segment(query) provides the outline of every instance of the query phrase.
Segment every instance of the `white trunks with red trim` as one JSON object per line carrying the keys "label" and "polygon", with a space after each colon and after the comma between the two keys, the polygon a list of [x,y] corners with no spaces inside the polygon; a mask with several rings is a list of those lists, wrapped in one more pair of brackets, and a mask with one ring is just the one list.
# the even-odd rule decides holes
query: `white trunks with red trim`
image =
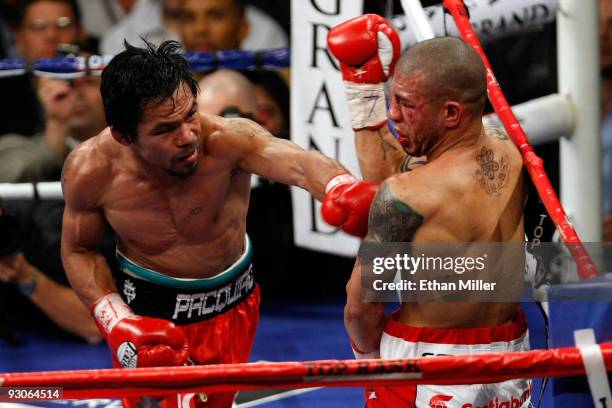
{"label": "white trunks with red trim", "polygon": [[[517,315],[511,323],[491,328],[445,328],[411,327],[396,321],[397,312],[393,313],[387,320],[381,340],[380,350],[381,358],[386,359],[438,356],[443,355],[465,355],[481,353],[525,351],[529,350],[529,338],[524,313],[517,307]],[[450,386],[426,385],[395,387],[381,387],[366,390],[367,407],[409,407],[442,408],[525,408],[530,406],[531,379],[519,379],[499,383]],[[449,375],[460,377],[461,373],[449,369]]]}

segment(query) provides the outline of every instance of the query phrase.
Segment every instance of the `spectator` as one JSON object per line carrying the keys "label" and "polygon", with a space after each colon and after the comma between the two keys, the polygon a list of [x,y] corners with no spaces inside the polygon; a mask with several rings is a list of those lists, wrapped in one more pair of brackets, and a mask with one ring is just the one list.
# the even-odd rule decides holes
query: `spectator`
{"label": "spectator", "polygon": [[250,28],[245,17],[245,7],[243,1],[239,0],[182,0],[180,4],[179,13],[181,20],[181,29],[179,33],[186,51],[208,52],[229,49],[239,49]]}
{"label": "spectator", "polygon": [[106,125],[99,88],[100,84],[100,77],[90,76],[69,81],[40,77],[39,88],[40,99],[46,112],[45,131],[33,137],[27,137],[16,134],[4,135],[0,140],[0,182],[31,182],[58,179],[63,161],[72,146],[93,136],[101,131]]}
{"label": "spectator", "polygon": [[[259,49],[288,47],[288,38],[281,26],[272,18],[255,7],[245,5],[243,0],[137,0],[128,15],[102,37],[101,48],[103,54],[115,54],[123,50],[123,42],[126,38],[132,44],[141,44],[140,36],[154,43],[159,43],[165,39],[177,39],[181,37],[187,51],[215,51],[225,49]],[[249,27],[257,27],[257,30],[250,30]]]}
{"label": "spectator", "polygon": [[[264,13],[253,7],[246,6],[244,0],[179,0],[179,14],[181,21],[179,34],[187,51],[215,51],[229,49],[258,49],[286,47],[288,43],[286,36],[278,23]],[[257,26],[257,29],[250,29]]]}
{"label": "spectator", "polygon": [[[107,54],[114,55],[124,50],[123,42],[127,40],[131,44],[138,46],[144,45],[143,39],[155,44],[159,44],[165,40],[178,40],[179,38],[177,34],[168,28],[167,14],[164,13],[166,4],[170,0],[137,0],[134,2],[121,2],[131,11],[120,22],[109,30],[102,38],[100,47],[103,54]],[[170,16],[171,22],[173,13],[171,11]]]}
{"label": "spectator", "polygon": [[[65,331],[76,335],[91,343],[101,341],[101,336],[89,312],[69,287],[60,259],[61,223],[64,205],[62,201],[25,202],[6,204],[6,213],[16,217],[24,232],[23,248],[0,256],[0,287],[5,304],[10,304],[13,324],[17,330],[26,326],[53,329],[48,324],[50,320]],[[95,135],[106,126],[100,93],[100,78],[91,76],[74,80],[72,84],[67,81],[42,77],[39,88],[47,116],[45,133],[32,138],[16,135],[8,135],[0,139],[0,182],[28,181],[33,182],[50,179],[58,179],[63,160],[72,146]],[[102,247],[112,265],[114,244],[113,238],[108,232]],[[4,226],[8,215],[1,215],[0,219]],[[6,228],[0,232],[6,235]]]}
{"label": "spectator", "polygon": [[[27,0],[17,9],[16,28],[14,35],[17,52],[23,58],[29,59],[50,58],[56,55],[58,45],[64,43],[76,44],[85,38],[85,34],[80,25],[80,13],[75,0]],[[16,133],[28,136],[41,131],[44,125],[43,112],[37,99],[35,87],[28,75],[0,79],[0,87],[5,95],[11,96],[0,100],[0,135],[8,133]]]}
{"label": "spectator", "polygon": [[[25,296],[44,313],[52,321],[58,326],[68,332],[78,336],[90,343],[100,342],[102,338],[92,317],[87,309],[80,301],[73,290],[65,284],[58,283],[56,279],[50,277],[28,261],[22,251],[11,255],[0,257],[0,286],[8,284],[14,285],[23,296],[19,298],[15,290],[11,291],[6,287],[2,288],[4,301],[11,305],[12,321],[18,321],[18,329],[28,325],[31,320],[39,321],[29,309],[29,305],[24,300]],[[0,214],[0,218],[6,218],[6,215]]]}
{"label": "spectator", "polygon": [[256,103],[256,116],[259,122],[269,131],[276,136],[289,140],[290,106],[289,89],[284,79],[277,72],[273,71],[259,70],[261,71],[251,71],[244,73],[252,83],[254,88]]}
{"label": "spectator", "polygon": [[87,37],[80,25],[80,10],[74,0],[32,0],[25,2],[20,24],[15,36],[18,49],[22,57],[29,59],[56,57],[58,44],[78,44]]}
{"label": "spectator", "polygon": [[227,70],[219,70],[199,80],[200,91],[197,102],[200,111],[220,115],[229,108],[235,108],[243,116],[254,116],[256,108],[255,96],[253,88],[249,80],[239,73],[235,71]]}

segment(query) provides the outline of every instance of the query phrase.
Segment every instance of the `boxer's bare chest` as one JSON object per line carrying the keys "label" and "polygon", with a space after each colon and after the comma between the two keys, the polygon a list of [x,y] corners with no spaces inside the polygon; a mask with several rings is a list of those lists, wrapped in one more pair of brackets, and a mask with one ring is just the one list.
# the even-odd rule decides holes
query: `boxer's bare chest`
{"label": "boxer's bare chest", "polygon": [[140,253],[156,253],[180,246],[201,249],[216,242],[226,231],[243,223],[243,215],[248,204],[249,190],[249,174],[234,171],[230,168],[217,168],[200,171],[187,179],[177,179],[175,183],[168,184],[132,173],[121,174],[113,180],[111,189],[105,194],[103,207],[107,219],[124,245],[136,248]]}

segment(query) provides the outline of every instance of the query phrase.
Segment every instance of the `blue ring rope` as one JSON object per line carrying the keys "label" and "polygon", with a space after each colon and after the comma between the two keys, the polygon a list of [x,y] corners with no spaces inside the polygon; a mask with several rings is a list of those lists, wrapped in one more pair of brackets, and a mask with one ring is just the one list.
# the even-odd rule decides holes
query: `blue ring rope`
{"label": "blue ring rope", "polygon": [[[220,68],[250,70],[260,68],[280,68],[290,66],[290,48],[280,48],[257,51],[238,50],[211,52],[189,53],[184,54],[193,72],[205,72]],[[93,55],[86,57],[76,57],[72,56],[59,58],[41,59],[30,61],[22,59],[0,59],[0,76],[13,76],[31,73],[41,76],[52,76],[64,78],[76,78],[84,75],[85,71],[101,71],[113,57]]]}

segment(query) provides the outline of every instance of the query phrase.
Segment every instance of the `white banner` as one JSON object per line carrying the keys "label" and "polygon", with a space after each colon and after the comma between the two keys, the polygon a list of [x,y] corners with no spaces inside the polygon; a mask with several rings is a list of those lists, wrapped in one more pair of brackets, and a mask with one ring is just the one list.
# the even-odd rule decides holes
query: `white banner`
{"label": "white banner", "polygon": [[[555,0],[463,0],[469,10],[470,20],[480,40],[485,42],[515,34],[537,29],[544,24],[555,20],[559,1]],[[441,5],[426,7],[425,11],[436,37],[445,35],[460,36],[451,15],[445,14]],[[403,14],[392,18],[392,24],[400,33],[402,48],[406,48],[416,43],[416,37],[412,30],[407,27],[407,19]]]}
{"label": "white banner", "polygon": [[[362,14],[363,6],[362,0],[293,0],[291,6],[292,10],[291,79],[291,139],[302,147],[309,149],[317,149],[327,156],[337,159],[356,175],[359,173],[348,109],[340,74],[337,67],[337,62],[328,50],[326,40],[328,32],[332,27],[358,15]],[[296,245],[312,249],[349,256],[354,256],[357,252],[359,241],[325,224],[320,215],[320,203],[315,201],[306,191],[298,188],[292,188],[294,235]]]}

